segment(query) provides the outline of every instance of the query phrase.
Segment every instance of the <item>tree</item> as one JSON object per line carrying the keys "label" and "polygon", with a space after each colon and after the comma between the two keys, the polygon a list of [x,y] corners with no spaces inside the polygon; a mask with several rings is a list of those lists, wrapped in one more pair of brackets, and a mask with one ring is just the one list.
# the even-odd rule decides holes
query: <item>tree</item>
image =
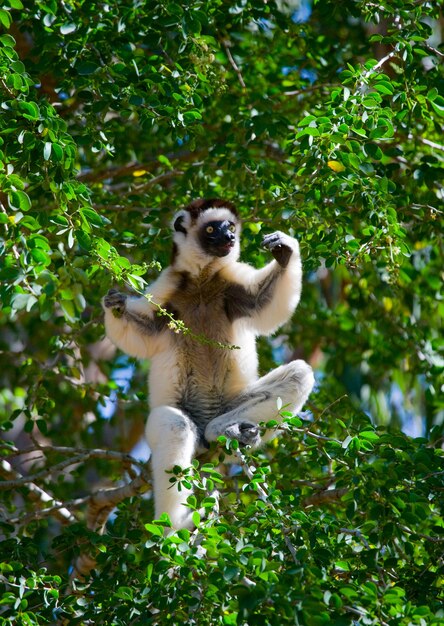
{"label": "tree", "polygon": [[[443,56],[441,3],[388,0],[379,3],[345,0],[338,2],[217,1],[73,2],[4,0],[0,8],[0,84],[3,111],[0,117],[1,345],[0,391],[2,524],[0,623],[145,624],[365,624],[443,624],[442,417],[442,268]],[[267,260],[260,243],[263,233],[278,229],[291,232],[300,240],[305,270],[304,296],[292,324],[260,346],[262,370],[293,352],[313,361],[320,382],[304,416],[285,415],[287,433],[265,450],[254,454],[227,440],[213,450],[213,459],[176,472],[171,481],[194,482],[197,531],[163,536],[168,519],[152,521],[151,500],[141,494],[149,483],[146,467],[132,450],[141,437],[146,412],[145,365],[124,360],[103,341],[100,299],[113,284],[139,291],[169,262],[168,224],[174,209],[197,197],[220,196],[235,202],[244,218],[243,257],[258,266]],[[98,564],[83,582],[68,583],[70,566],[80,554],[83,566]],[[238,456],[238,472],[222,478],[216,462],[228,452]],[[99,530],[116,504],[106,534]],[[201,506],[210,511],[208,520],[198,519]]]}

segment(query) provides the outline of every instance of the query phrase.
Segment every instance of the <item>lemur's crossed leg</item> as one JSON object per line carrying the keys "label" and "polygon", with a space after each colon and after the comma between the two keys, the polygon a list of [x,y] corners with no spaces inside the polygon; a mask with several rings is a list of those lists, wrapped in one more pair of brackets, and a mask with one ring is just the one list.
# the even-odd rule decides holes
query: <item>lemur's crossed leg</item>
{"label": "lemur's crossed leg", "polygon": [[[288,409],[296,412],[300,410],[312,389],[314,381],[311,367],[301,359],[279,367],[254,383],[233,402],[234,408],[210,421],[205,430],[205,437],[210,443],[222,435],[238,440],[242,444],[256,447],[275,436],[277,432],[271,431],[260,437],[259,424],[275,417],[277,412],[276,401],[279,396],[284,405],[289,405]],[[192,491],[183,487],[179,491],[177,486],[169,482],[171,474],[167,473],[177,465],[183,468],[189,467],[193,459],[200,449],[199,438],[195,424],[182,410],[168,406],[154,408],[149,417],[146,429],[147,440],[152,452],[151,460],[154,484],[155,504],[155,516],[159,517],[162,512],[167,512],[174,528],[192,528],[191,511],[184,506]]]}
{"label": "lemur's crossed leg", "polygon": [[209,442],[214,441],[221,435],[236,439],[241,443],[255,447],[273,438],[276,433],[270,432],[261,438],[258,424],[275,418],[277,411],[277,397],[281,398],[283,406],[289,405],[287,410],[295,412],[300,410],[310,394],[314,383],[314,379],[311,367],[304,360],[297,360],[281,366],[256,381],[251,385],[234,401],[235,407],[231,410],[213,419],[207,426],[205,432],[205,437]]}

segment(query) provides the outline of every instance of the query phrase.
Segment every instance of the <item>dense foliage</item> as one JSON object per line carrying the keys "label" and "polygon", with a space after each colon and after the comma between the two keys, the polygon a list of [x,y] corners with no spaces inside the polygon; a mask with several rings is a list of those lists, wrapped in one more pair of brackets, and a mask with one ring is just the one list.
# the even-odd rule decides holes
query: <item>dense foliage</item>
{"label": "dense foliage", "polygon": [[[441,1],[269,0],[109,1],[4,0],[0,5],[0,357],[1,499],[0,520],[0,624],[184,624],[443,625],[443,433],[442,240],[444,78]],[[259,341],[262,371],[297,354],[314,364],[319,383],[303,417],[286,415],[286,433],[260,453],[239,452],[233,442],[220,442],[211,461],[179,472],[172,480],[196,482],[196,534],[184,530],[165,539],[163,529],[169,520],[152,521],[151,498],[142,496],[145,470],[134,447],[141,438],[147,408],[145,382],[147,364],[135,364],[116,353],[103,338],[100,299],[111,285],[139,291],[170,261],[169,223],[173,211],[193,198],[221,196],[235,202],[243,217],[243,259],[260,267],[269,257],[259,246],[264,234],[279,229],[295,235],[301,244],[305,273],[303,299],[293,320],[274,339]],[[103,535],[86,528],[90,495],[104,487],[127,489]],[[90,578],[68,585],[70,567],[79,554],[91,552],[98,563]],[[236,468],[223,478],[216,460],[234,446]],[[200,521],[201,506],[210,511],[209,519]]]}

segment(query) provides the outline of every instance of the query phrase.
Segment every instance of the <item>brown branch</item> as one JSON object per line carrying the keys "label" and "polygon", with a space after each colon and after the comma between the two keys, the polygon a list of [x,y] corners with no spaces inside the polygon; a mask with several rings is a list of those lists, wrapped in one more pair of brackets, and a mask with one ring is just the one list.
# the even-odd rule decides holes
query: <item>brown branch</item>
{"label": "brown branch", "polygon": [[[84,497],[62,502],[57,502],[52,506],[30,512],[25,514],[23,511],[19,511],[16,517],[11,517],[5,518],[6,522],[13,525],[17,524],[21,526],[25,526],[31,522],[37,520],[52,516],[58,517],[58,513],[62,508],[66,508],[70,510],[77,509],[87,503],[91,496]],[[61,520],[65,522],[77,521],[78,520],[73,518],[69,520],[67,519]]]}
{"label": "brown branch", "polygon": [[[76,521],[75,517],[72,514],[65,506],[49,493],[33,483],[32,481],[27,481],[26,486],[29,491],[29,499],[39,506],[41,507],[50,502],[56,503],[57,507],[55,514],[58,519],[63,523],[72,522]],[[0,463],[0,472],[2,475],[13,479],[5,482],[20,482],[24,479],[21,474],[12,468],[9,462],[3,459]]]}
{"label": "brown branch", "polygon": [[[7,520],[11,523],[19,523],[24,524],[33,519],[40,519],[49,515],[53,514],[64,523],[75,522],[76,518],[67,507],[77,508],[87,502],[86,521],[87,527],[102,534],[107,520],[111,512],[119,503],[128,498],[137,495],[151,484],[146,465],[125,453],[100,449],[86,449],[61,446],[34,445],[22,450],[0,442],[0,449],[10,452],[9,458],[32,453],[37,451],[44,454],[53,453],[68,455],[68,458],[59,463],[43,469],[29,476],[23,476],[14,470],[8,461],[2,460],[0,464],[0,474],[8,479],[0,483],[0,489],[8,489],[20,487],[26,487],[29,491],[29,497],[41,507],[50,502],[55,503],[51,506],[30,513],[26,516]],[[90,496],[62,503],[35,484],[34,481],[60,471],[73,464],[86,461],[93,458],[98,458],[116,461],[128,466],[136,466],[140,469],[140,473],[127,483],[122,486],[100,490]],[[95,565],[95,560],[90,554],[82,553],[77,559],[74,565],[73,576],[83,578],[88,574]]]}
{"label": "brown branch", "polygon": [[101,449],[86,449],[62,446],[35,445],[21,450],[6,444],[0,444],[0,448],[6,449],[12,451],[8,458],[38,452],[45,454],[50,453],[59,453],[70,456],[57,464],[52,465],[30,475],[24,476],[18,474],[13,479],[9,480],[0,481],[0,490],[6,490],[18,488],[29,484],[46,477],[51,474],[59,472],[74,464],[92,459],[106,459],[119,462],[129,466],[134,465],[144,471],[145,464],[135,459],[130,455],[126,453],[116,451]]}
{"label": "brown branch", "polygon": [[[150,483],[146,470],[128,483],[120,487],[100,490],[94,494],[89,498],[88,507],[86,515],[86,522],[88,529],[97,531],[99,534],[103,534],[106,522],[112,510],[121,502],[126,499],[140,494]],[[73,572],[71,576],[71,581],[75,578],[82,580],[87,576],[96,565],[96,561],[93,555],[83,552],[76,560],[73,566]]]}
{"label": "brown branch", "polygon": [[[159,165],[159,161],[157,156],[152,156],[142,163],[133,163],[100,171],[95,170],[88,172],[80,173],[77,179],[83,182],[97,182],[108,178],[113,179],[120,177],[131,175],[135,171],[140,170],[144,170],[148,171]],[[185,162],[195,160],[197,156],[205,153],[205,150],[194,151],[183,151],[164,155],[171,161],[178,161]],[[163,176],[168,177],[171,172],[166,172]]]}

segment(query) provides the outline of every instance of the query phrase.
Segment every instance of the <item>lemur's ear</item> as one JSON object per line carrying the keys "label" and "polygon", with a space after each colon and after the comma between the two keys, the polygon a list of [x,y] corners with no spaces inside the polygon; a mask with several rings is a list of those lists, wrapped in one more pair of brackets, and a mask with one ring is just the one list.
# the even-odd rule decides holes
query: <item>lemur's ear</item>
{"label": "lemur's ear", "polygon": [[176,232],[181,232],[187,235],[187,231],[185,227],[184,228],[184,223],[186,220],[185,212],[181,211],[175,215],[173,222],[173,227]]}

